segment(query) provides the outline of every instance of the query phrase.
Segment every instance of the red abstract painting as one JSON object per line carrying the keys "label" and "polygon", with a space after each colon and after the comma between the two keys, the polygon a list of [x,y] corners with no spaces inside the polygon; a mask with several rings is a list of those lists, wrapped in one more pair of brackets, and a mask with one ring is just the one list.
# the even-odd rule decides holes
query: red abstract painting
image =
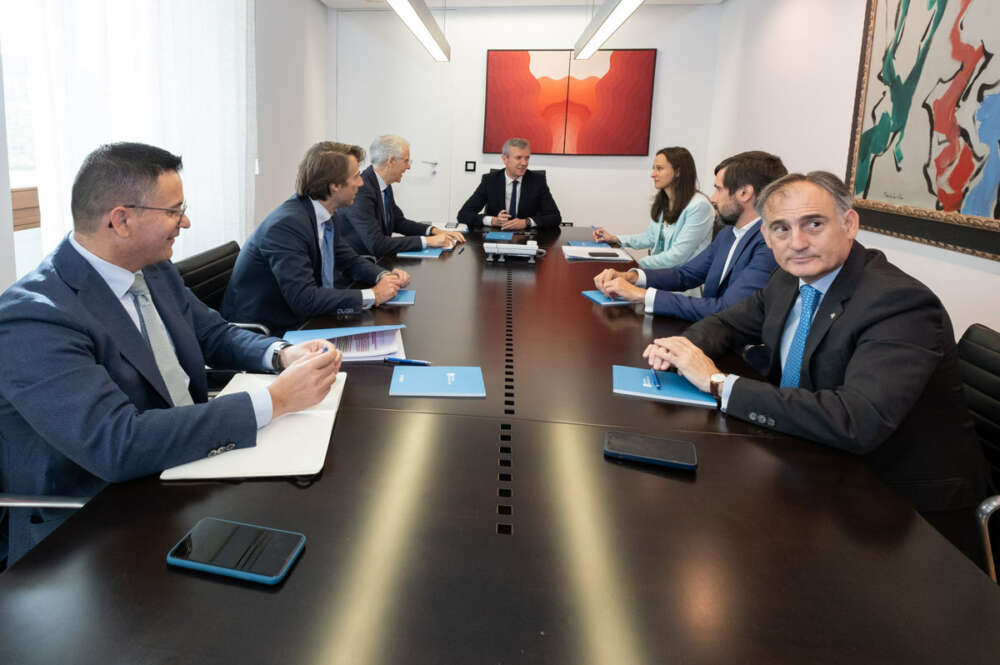
{"label": "red abstract painting", "polygon": [[506,138],[517,137],[528,139],[535,154],[617,155],[648,155],[651,108],[656,49],[637,50],[602,50],[587,60],[572,60],[572,51],[554,50],[526,51],[493,50],[487,51],[487,73],[484,153],[499,153]]}

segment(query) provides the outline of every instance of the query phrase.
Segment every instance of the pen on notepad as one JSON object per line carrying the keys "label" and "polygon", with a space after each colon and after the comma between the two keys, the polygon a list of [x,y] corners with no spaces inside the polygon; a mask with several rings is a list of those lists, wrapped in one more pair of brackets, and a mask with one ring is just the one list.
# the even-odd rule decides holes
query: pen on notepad
{"label": "pen on notepad", "polygon": [[460,254],[464,252],[465,246],[466,245],[462,245],[462,246],[459,250],[458,254]]}
{"label": "pen on notepad", "polygon": [[657,390],[661,390],[661,385],[654,369],[649,369],[653,385]]}
{"label": "pen on notepad", "polygon": [[431,362],[423,360],[410,359],[393,357],[384,357],[384,363],[391,364],[422,366],[430,366]]}

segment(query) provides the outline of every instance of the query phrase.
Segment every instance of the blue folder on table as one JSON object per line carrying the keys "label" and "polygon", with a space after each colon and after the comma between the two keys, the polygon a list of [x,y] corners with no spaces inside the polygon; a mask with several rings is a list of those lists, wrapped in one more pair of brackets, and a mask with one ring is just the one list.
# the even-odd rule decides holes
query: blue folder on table
{"label": "blue folder on table", "polygon": [[659,390],[652,384],[650,368],[641,368],[613,365],[613,393],[682,404],[712,408],[717,406],[715,398],[692,385],[688,380],[673,372],[661,371],[655,372],[661,386]]}
{"label": "blue folder on table", "polygon": [[405,324],[397,324],[395,325],[369,326],[362,326],[335,328],[303,330],[288,331],[283,335],[283,339],[288,342],[294,344],[317,339],[334,339],[347,336],[376,332],[400,329],[405,328]]}
{"label": "blue folder on table", "polygon": [[413,305],[415,302],[415,290],[400,290],[394,298],[382,304],[385,306],[396,306]]}
{"label": "blue folder on table", "polygon": [[485,234],[484,240],[491,241],[509,241],[513,239],[514,232],[508,231],[492,231]]}
{"label": "blue folder on table", "polygon": [[406,251],[398,252],[395,256],[402,258],[439,258],[444,250],[441,248],[428,248],[423,250],[411,251]]}
{"label": "blue folder on table", "polygon": [[481,368],[476,366],[405,366],[399,365],[394,368],[389,392],[390,396],[431,397],[486,397],[486,392]]}
{"label": "blue folder on table", "polygon": [[610,245],[607,243],[592,241],[569,241],[567,245],[574,246],[588,247],[605,248],[610,248]]}
{"label": "blue folder on table", "polygon": [[617,298],[610,298],[598,290],[586,290],[581,292],[585,297],[602,306],[610,306],[627,305],[632,304],[631,301]]}

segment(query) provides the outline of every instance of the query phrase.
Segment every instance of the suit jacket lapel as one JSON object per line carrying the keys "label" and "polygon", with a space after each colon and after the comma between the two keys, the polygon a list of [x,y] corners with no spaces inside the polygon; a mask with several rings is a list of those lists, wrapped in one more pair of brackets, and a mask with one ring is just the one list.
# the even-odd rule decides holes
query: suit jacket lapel
{"label": "suit jacket lapel", "polygon": [[103,279],[65,239],[53,259],[53,264],[66,283],[75,290],[80,301],[85,309],[92,314],[96,322],[104,327],[109,337],[114,339],[122,356],[126,358],[157,392],[168,405],[173,403],[157,366],[151,349],[129,315]]}
{"label": "suit jacket lapel", "polygon": [[704,295],[707,297],[714,297],[719,292],[720,282],[720,276],[733,241],[734,237],[733,227],[729,226],[725,226],[720,232],[716,240],[718,253],[714,256],[713,261],[706,276],[704,284]]}
{"label": "suit jacket lapel", "polygon": [[[307,197],[294,196],[303,210],[304,216],[300,219],[304,219],[307,225],[307,235],[310,240],[310,261],[312,265],[315,279],[317,284],[322,284],[322,256],[318,236],[318,225],[312,201]],[[336,233],[335,224],[334,231]]]}
{"label": "suit jacket lapel", "polygon": [[170,298],[165,295],[169,287],[159,266],[152,266],[143,270],[155,306],[170,336],[178,360],[194,387],[199,384],[198,378],[204,371],[204,358],[197,338],[192,327],[185,320],[182,314]]}
{"label": "suit jacket lapel", "polygon": [[505,209],[506,182],[504,169],[500,169],[492,174],[493,180],[493,186],[488,188],[488,198],[493,197],[492,201],[488,201],[488,205],[486,214],[492,214],[488,211],[493,210],[492,216],[498,215],[500,211]]}
{"label": "suit jacket lapel", "polygon": [[756,236],[760,231],[760,221],[740,239],[729,265],[729,269],[726,273],[719,287],[729,280],[731,276],[735,271],[736,266],[742,255],[752,243],[756,240]]}
{"label": "suit jacket lapel", "polygon": [[767,311],[761,333],[761,340],[771,351],[771,357],[769,366],[768,375],[772,380],[779,381],[781,376],[781,367],[780,348],[786,319],[798,295],[798,279],[780,269],[772,279],[780,280],[776,286],[772,302],[766,303]]}

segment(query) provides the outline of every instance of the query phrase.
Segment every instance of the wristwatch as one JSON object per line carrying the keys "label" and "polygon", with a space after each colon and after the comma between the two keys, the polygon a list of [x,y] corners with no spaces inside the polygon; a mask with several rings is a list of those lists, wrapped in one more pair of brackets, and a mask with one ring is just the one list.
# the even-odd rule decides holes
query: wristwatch
{"label": "wristwatch", "polygon": [[273,369],[275,373],[280,373],[284,368],[281,358],[281,351],[292,345],[287,342],[283,342],[275,348],[271,360],[272,369]]}
{"label": "wristwatch", "polygon": [[716,400],[717,406],[721,408],[722,400],[722,393],[723,385],[728,375],[724,373],[715,373],[710,376],[710,393]]}

